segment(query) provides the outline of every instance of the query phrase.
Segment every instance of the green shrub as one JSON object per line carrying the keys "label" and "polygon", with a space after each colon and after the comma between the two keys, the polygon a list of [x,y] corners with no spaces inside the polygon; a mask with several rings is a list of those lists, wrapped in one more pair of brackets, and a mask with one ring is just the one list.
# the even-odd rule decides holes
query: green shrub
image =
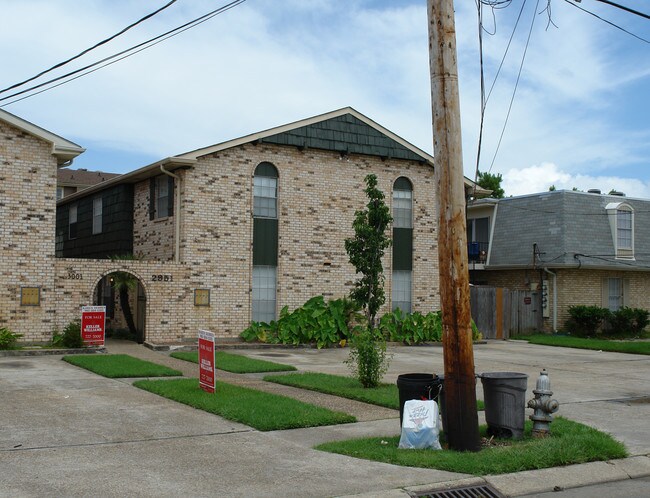
{"label": "green shrub", "polygon": [[608,323],[607,334],[614,336],[621,336],[634,337],[640,335],[649,323],[649,317],[650,313],[646,310],[635,308],[624,307],[614,312],[611,312],[608,319]]}
{"label": "green shrub", "polygon": [[610,310],[596,306],[576,305],[578,306],[570,306],[568,310],[570,317],[565,324],[567,331],[576,336],[581,337],[590,337],[602,333],[603,328],[609,319],[611,314]]}
{"label": "green shrub", "polygon": [[349,358],[345,362],[364,388],[373,388],[378,386],[383,376],[388,369],[390,358],[386,351],[386,342],[382,334],[378,330],[372,331],[365,329],[361,329],[351,338],[350,345],[351,345]]}
{"label": "green shrub", "polygon": [[0,350],[9,350],[17,348],[17,340],[23,335],[21,334],[14,333],[7,328],[3,327],[0,330]]}
{"label": "green shrub", "polygon": [[245,342],[256,341],[274,344],[316,344],[319,348],[339,343],[349,338],[350,332],[349,326],[355,321],[358,314],[356,306],[349,300],[345,298],[325,302],[323,296],[316,296],[307,301],[304,305],[289,313],[287,305],[281,310],[279,319],[270,323],[254,322],[239,335]]}
{"label": "green shrub", "polygon": [[52,338],[52,345],[56,347],[71,348],[79,348],[83,347],[83,343],[81,335],[81,326],[79,320],[77,320],[69,323],[64,329],[62,333],[55,331]]}
{"label": "green shrub", "polygon": [[[442,342],[442,317],[440,311],[435,312],[431,312],[425,315],[418,312],[410,313],[404,313],[399,308],[394,311],[383,315],[379,323],[379,328],[387,340],[395,342],[402,342],[409,345],[414,344],[419,344],[425,342]],[[481,334],[473,320],[471,322],[473,340],[480,340]]]}

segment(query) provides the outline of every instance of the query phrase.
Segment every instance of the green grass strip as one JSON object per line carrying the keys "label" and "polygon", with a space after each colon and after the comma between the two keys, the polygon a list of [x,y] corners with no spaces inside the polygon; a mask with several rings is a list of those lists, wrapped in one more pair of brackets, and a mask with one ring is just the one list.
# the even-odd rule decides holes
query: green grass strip
{"label": "green grass strip", "polygon": [[[398,387],[394,384],[382,384],[375,388],[364,388],[356,378],[320,373],[307,372],[295,374],[265,376],[263,380],[286,385],[306,389],[356,400],[393,409],[399,409],[399,394]],[[481,400],[477,400],[478,410],[484,410],[484,405]]]}
{"label": "green grass strip", "polygon": [[123,354],[94,354],[92,355],[76,355],[64,356],[63,360],[69,363],[91,371],[99,375],[110,378],[153,377],[182,376],[182,372],[160,365]]}
{"label": "green grass strip", "polygon": [[593,350],[634,354],[650,355],[650,342],[640,341],[623,341],[574,337],[568,336],[541,334],[526,336],[517,336],[512,339],[525,340],[533,344]]}
{"label": "green grass strip", "polygon": [[[505,446],[491,446],[478,452],[460,452],[449,450],[420,450],[398,449],[399,437],[369,438],[327,443],[316,446],[320,450],[370,460],[404,466],[427,468],[470,474],[478,476],[508,473],[595,461],[623,458],[627,456],[627,452],[623,444],[615,440],[611,436],[579,423],[558,417],[551,424],[551,437],[536,439],[531,436],[532,423],[527,422],[524,438],[518,441],[498,440],[507,442]],[[485,426],[481,426],[482,435],[485,436]]]}
{"label": "green grass strip", "polygon": [[173,400],[223,417],[227,419],[245,424],[261,431],[268,431],[339,424],[356,422],[355,417],[341,412],[336,412],[287,397],[221,382],[217,382],[215,395],[201,390],[197,379],[175,379],[173,380],[144,380],[135,382],[134,386]]}
{"label": "green grass strip", "polygon": [[[216,368],[222,370],[234,373],[252,373],[269,372],[294,371],[297,369],[293,366],[262,360],[249,358],[242,355],[228,353],[221,351],[217,351],[215,360],[216,362]],[[192,362],[198,364],[198,352],[174,352],[169,356],[186,361]]]}

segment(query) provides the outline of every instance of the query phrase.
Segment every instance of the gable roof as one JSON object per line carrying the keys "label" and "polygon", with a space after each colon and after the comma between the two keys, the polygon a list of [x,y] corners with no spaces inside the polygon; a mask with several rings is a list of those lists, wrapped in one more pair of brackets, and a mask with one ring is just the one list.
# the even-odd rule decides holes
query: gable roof
{"label": "gable roof", "polygon": [[[107,181],[66,197],[59,202],[69,202],[79,197],[119,183],[135,183],[156,175],[161,174],[161,166],[169,171],[192,167],[200,157],[249,143],[270,143],[310,148],[331,150],[343,153],[359,153],[389,158],[408,159],[428,164],[433,167],[434,161],[433,157],[367,117],[350,107],[337,110],[248,135],[174,156],[169,157]],[[467,189],[471,188],[474,195],[486,195],[490,193],[467,178],[463,178]]]}
{"label": "gable roof", "polygon": [[433,164],[433,157],[382,126],[350,107],[340,109],[276,127],[238,138],[185,153],[174,157],[189,158],[193,159],[247,143],[270,143],[300,147],[331,150],[343,153],[358,153],[390,158],[408,159]]}
{"label": "gable roof", "polygon": [[52,146],[52,154],[57,157],[59,167],[63,166],[70,161],[86,150],[78,145],[36,125],[6,111],[0,109],[0,119],[8,124],[44,141],[49,142]]}
{"label": "gable roof", "polygon": [[[493,224],[488,258],[485,269],[510,268],[533,268],[533,248],[535,244],[539,252],[536,258],[536,268],[579,268],[633,270],[650,270],[650,200],[561,190],[523,196],[500,199],[495,204],[491,224]],[[634,259],[616,259],[614,241],[608,211],[613,203],[630,205],[634,212]],[[486,205],[485,201],[476,201],[469,210]]]}

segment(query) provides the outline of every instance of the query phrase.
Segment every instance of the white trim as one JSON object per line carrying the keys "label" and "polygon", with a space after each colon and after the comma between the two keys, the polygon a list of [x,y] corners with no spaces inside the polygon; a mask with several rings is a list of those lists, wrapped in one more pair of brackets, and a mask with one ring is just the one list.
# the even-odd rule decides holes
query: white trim
{"label": "white trim", "polygon": [[1,109],[0,110],[0,120],[4,121],[14,127],[18,128],[35,137],[51,143],[52,147],[52,154],[57,157],[59,166],[62,166],[84,152],[86,149],[62,137],[40,127],[32,123]]}

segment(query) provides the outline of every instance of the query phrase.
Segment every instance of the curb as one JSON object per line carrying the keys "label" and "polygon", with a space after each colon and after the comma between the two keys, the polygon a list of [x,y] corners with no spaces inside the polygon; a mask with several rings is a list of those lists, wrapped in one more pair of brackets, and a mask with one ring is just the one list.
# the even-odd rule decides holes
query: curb
{"label": "curb", "polygon": [[6,350],[0,351],[0,357],[28,357],[37,356],[60,355],[107,353],[106,347],[90,347],[88,348],[53,349],[32,349],[10,350]]}

